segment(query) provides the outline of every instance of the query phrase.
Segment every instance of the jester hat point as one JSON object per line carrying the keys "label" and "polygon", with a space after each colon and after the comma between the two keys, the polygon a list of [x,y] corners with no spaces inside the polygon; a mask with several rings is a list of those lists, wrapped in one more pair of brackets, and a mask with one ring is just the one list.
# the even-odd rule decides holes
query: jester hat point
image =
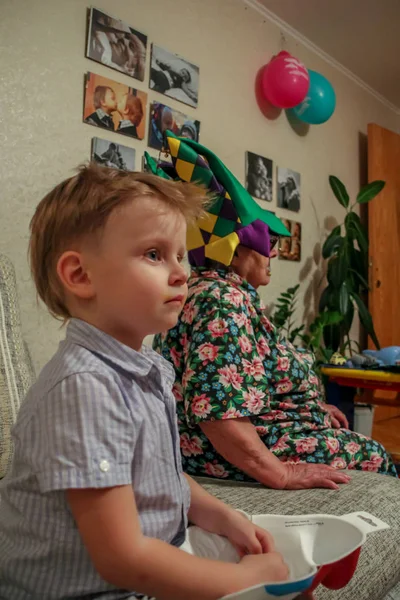
{"label": "jester hat point", "polygon": [[173,163],[158,163],[145,151],[146,166],[150,172],[163,178],[201,184],[208,189],[213,200],[207,208],[207,212],[195,224],[188,227],[187,242],[189,261],[192,265],[204,266],[207,258],[229,266],[238,244],[252,249],[267,257],[270,255],[270,236],[290,236],[290,233],[279,218],[269,211],[262,209],[243,186],[215,154],[205,147],[190,139],[175,136],[172,132],[166,131],[166,141]]}

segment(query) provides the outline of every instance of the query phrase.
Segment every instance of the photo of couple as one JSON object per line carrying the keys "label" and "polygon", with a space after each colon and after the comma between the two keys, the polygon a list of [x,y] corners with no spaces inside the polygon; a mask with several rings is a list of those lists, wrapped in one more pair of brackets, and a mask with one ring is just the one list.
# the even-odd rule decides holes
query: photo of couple
{"label": "photo of couple", "polygon": [[181,57],[153,44],[152,48],[150,78],[149,86],[153,90],[168,96],[189,105],[197,108],[198,100],[199,68]]}
{"label": "photo of couple", "polygon": [[123,84],[90,72],[86,74],[84,110],[83,119],[85,123],[139,139],[143,139],[145,134],[145,115],[147,100],[147,94]]}

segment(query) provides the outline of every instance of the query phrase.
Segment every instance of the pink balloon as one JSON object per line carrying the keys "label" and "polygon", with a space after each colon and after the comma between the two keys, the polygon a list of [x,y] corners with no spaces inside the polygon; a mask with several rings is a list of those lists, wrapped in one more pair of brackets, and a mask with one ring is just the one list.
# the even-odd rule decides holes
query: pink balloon
{"label": "pink balloon", "polygon": [[303,102],[308,92],[310,81],[309,74],[305,66],[297,59],[284,50],[277,55],[273,57],[269,63],[264,67],[261,78],[261,83],[263,92],[267,100],[274,106],[285,109],[292,108]]}

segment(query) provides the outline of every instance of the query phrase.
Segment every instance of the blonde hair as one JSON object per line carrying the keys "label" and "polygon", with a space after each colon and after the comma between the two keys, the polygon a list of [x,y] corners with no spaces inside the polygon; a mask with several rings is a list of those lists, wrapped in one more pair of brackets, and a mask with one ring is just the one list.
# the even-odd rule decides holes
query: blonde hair
{"label": "blonde hair", "polygon": [[156,197],[166,204],[171,210],[180,212],[190,225],[200,217],[209,200],[204,189],[191,183],[170,181],[148,173],[119,171],[91,163],[79,167],[77,174],[59,184],[41,200],[30,223],[30,232],[29,253],[31,270],[37,292],[53,316],[64,321],[68,320],[71,316],[65,303],[63,287],[57,273],[57,261],[70,245],[88,236],[101,232],[109,217],[116,207],[140,197]]}

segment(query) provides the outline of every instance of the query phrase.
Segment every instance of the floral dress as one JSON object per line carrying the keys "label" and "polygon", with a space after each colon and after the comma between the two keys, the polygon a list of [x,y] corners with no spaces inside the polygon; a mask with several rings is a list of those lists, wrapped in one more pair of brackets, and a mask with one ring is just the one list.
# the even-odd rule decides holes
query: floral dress
{"label": "floral dress", "polygon": [[382,445],[360,434],[344,429],[334,429],[329,415],[322,405],[323,399],[320,381],[313,369],[313,356],[280,339],[277,331],[264,314],[264,308],[255,289],[236,274],[228,270],[210,270],[196,267],[190,276],[188,298],[176,326],[165,334],[155,338],[154,347],[175,367],[176,379],[173,390],[176,399],[183,468],[188,474],[251,481],[250,477],[224,459],[214,448],[200,428],[201,422],[220,419],[250,418],[265,446],[280,460],[293,463],[302,462],[328,464],[339,469],[346,468],[385,473],[396,476],[396,471],[392,461]]}

